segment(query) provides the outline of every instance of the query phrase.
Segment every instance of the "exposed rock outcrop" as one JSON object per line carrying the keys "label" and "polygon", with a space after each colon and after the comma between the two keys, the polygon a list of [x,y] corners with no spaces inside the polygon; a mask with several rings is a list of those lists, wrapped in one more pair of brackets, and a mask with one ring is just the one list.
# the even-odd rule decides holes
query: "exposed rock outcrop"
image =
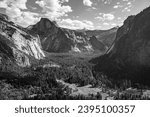
{"label": "exposed rock outcrop", "polygon": [[26,66],[30,66],[30,58],[38,59],[42,59],[46,56],[45,55],[39,42],[39,38],[37,37],[35,37],[22,30],[15,25],[14,26],[12,22],[7,21],[7,17],[4,15],[0,15],[1,19],[0,17],[0,54],[3,58],[4,56],[8,59],[10,59],[14,61],[20,66],[24,67]]}
{"label": "exposed rock outcrop", "polygon": [[94,36],[93,35],[90,39],[90,42],[93,46],[94,50],[99,50],[106,51],[107,50],[107,46],[106,46],[101,42]]}
{"label": "exposed rock outcrop", "polygon": [[97,44],[98,46],[102,46],[100,47],[94,47],[93,43],[90,42],[96,41],[95,40],[95,39],[92,41],[92,38],[89,38],[92,36],[89,36],[85,33],[87,32],[78,31],[67,29],[62,28],[58,26],[56,22],[52,22],[49,20],[45,18],[42,18],[38,23],[32,26],[29,26],[28,29],[32,32],[39,35],[40,37],[42,46],[45,51],[50,52],[85,52],[93,52],[95,48],[99,50],[100,51],[106,51],[106,47],[100,40]]}
{"label": "exposed rock outcrop", "polygon": [[115,40],[117,31],[119,27],[114,27],[114,28],[107,30],[93,30],[89,31],[91,30],[87,31],[86,30],[86,34],[89,36],[94,36],[101,42],[109,48],[110,46],[111,48],[111,46],[114,41]]}

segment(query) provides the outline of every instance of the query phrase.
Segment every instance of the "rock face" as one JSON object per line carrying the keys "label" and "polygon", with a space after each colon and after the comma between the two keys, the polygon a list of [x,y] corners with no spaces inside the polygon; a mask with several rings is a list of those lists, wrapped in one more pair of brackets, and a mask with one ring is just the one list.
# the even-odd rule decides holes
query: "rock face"
{"label": "rock face", "polygon": [[[92,41],[93,38],[90,38],[93,36],[89,36],[84,32],[72,30],[61,28],[55,23],[57,22],[52,22],[49,20],[45,18],[42,18],[38,23],[32,26],[30,26],[27,28],[29,29],[31,34],[31,32],[39,35],[43,49],[48,52],[58,52],[56,53],[65,52],[91,52],[95,51],[95,48],[99,50],[100,51],[106,51],[107,48],[106,47],[102,42],[94,38],[94,40]],[[101,47],[94,47],[93,43],[90,42],[96,41],[95,40],[99,43],[96,44]]]}
{"label": "rock face", "polygon": [[30,58],[41,59],[42,59],[46,56],[41,48],[40,41],[38,37],[35,37],[29,34],[25,31],[22,30],[11,22],[9,22],[7,16],[3,15],[0,15],[0,57],[10,59],[14,61],[20,66],[24,67],[26,66],[30,66]]}
{"label": "rock face", "polygon": [[132,16],[128,17],[125,21],[123,26],[118,30],[116,38],[113,45],[112,46],[108,51],[106,55],[100,57],[92,60],[94,62],[98,64],[94,67],[96,71],[104,72],[108,75],[113,78],[119,79],[126,78],[130,79],[136,82],[141,82],[150,84],[150,78],[149,80],[150,72],[150,19],[150,8],[147,8],[136,16]]}
{"label": "rock face", "polygon": [[95,30],[89,31],[91,30],[87,31],[86,30],[86,34],[89,36],[94,36],[105,45],[109,48],[110,46],[111,48],[111,46],[114,41],[115,40],[117,31],[119,27],[115,27],[109,30]]}
{"label": "rock face", "polygon": [[94,36],[93,35],[90,39],[90,42],[93,46],[94,50],[100,50],[105,51],[107,47]]}

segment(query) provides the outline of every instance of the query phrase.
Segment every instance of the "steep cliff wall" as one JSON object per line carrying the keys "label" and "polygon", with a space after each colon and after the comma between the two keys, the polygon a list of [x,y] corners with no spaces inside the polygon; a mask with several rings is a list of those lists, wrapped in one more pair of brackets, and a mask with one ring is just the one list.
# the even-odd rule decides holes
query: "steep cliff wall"
{"label": "steep cliff wall", "polygon": [[123,26],[119,28],[116,38],[113,45],[112,46],[105,55],[98,58],[92,60],[93,63],[94,61],[97,65],[95,66],[95,70],[97,71],[106,73],[109,76],[116,79],[128,79],[132,80],[136,82],[150,83],[150,78],[149,80],[150,72],[150,19],[150,7],[149,7],[137,15],[128,17],[125,21]]}
{"label": "steep cliff wall", "polygon": [[11,59],[15,61],[16,61],[17,64],[23,67],[28,66],[30,66],[30,59],[28,58],[32,57],[36,59],[42,59],[46,56],[45,55],[40,44],[40,41],[38,37],[35,37],[22,30],[16,26],[12,24],[12,22],[7,21],[6,18],[0,18],[0,46],[1,44],[0,51],[1,55],[6,56]]}
{"label": "steep cliff wall", "polygon": [[[51,21],[45,18],[41,18],[41,19],[37,24],[28,27],[28,30],[30,30],[30,34],[32,32],[39,35],[40,37],[43,49],[48,52],[83,52],[93,52],[95,48],[89,40],[90,40],[90,36],[87,35],[86,32],[82,32],[68,29],[65,29],[58,26],[55,22],[51,22]],[[100,51],[106,51],[106,46],[100,43],[103,43],[99,41],[98,45],[99,43],[100,45],[98,46],[103,46],[98,48],[96,48]],[[95,39],[94,40],[95,42]]]}

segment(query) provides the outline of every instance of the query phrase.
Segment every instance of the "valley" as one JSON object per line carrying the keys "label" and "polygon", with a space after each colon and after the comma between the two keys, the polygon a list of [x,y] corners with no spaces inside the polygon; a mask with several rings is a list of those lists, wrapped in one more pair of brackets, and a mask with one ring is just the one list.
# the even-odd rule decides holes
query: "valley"
{"label": "valley", "polygon": [[57,23],[46,18],[42,18],[39,22],[34,25],[30,25],[26,29],[10,21],[6,15],[0,13],[0,99],[7,100],[146,100],[150,99],[150,57],[150,37],[149,33],[150,29],[150,7],[134,16],[129,16],[124,22],[123,26],[114,28],[107,30],[73,30],[59,27]]}

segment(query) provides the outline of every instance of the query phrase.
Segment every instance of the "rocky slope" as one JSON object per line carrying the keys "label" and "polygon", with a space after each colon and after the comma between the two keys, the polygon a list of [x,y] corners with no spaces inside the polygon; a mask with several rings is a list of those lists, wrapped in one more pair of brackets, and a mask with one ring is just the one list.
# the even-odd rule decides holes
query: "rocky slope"
{"label": "rocky slope", "polygon": [[[94,36],[90,37],[90,40],[89,40],[91,44],[92,45],[94,50],[100,50],[104,51],[107,50],[107,46],[100,41]],[[104,49],[104,47],[105,47],[105,48]]]}
{"label": "rocky slope", "polygon": [[[58,52],[56,53],[65,52],[95,52],[93,51],[98,50],[101,52],[105,52],[107,49],[107,45],[104,44],[96,38],[96,36],[93,38],[94,35],[89,35],[84,31],[73,30],[61,28],[55,23],[57,22],[52,22],[49,20],[45,18],[42,18],[38,23],[32,26],[30,26],[26,29],[30,30],[30,33],[33,33],[38,34],[41,40],[42,46],[45,51],[50,52]],[[96,46],[95,48],[95,44],[96,42]]]}
{"label": "rocky slope", "polygon": [[146,83],[150,84],[150,78],[149,80],[150,72],[150,19],[150,7],[135,16],[131,16],[126,19],[123,26],[118,30],[116,38],[114,43],[110,49],[108,50],[107,54],[98,58],[92,60],[93,63],[94,61],[97,65],[95,66],[95,70],[100,72],[104,72],[106,74],[110,77],[116,79],[123,79],[123,78],[132,80],[135,82]]}
{"label": "rocky slope", "polygon": [[94,36],[105,45],[109,48],[109,46],[110,48],[115,39],[117,31],[119,27],[114,27],[114,28],[107,30],[93,30],[89,31],[91,30],[87,31],[86,30],[86,34],[89,36]]}
{"label": "rocky slope", "polygon": [[14,61],[20,66],[24,67],[26,66],[30,66],[30,59],[42,59],[46,56],[41,48],[40,41],[38,37],[35,37],[29,34],[25,31],[23,31],[20,27],[16,25],[12,22],[8,21],[8,17],[6,15],[0,14],[0,55],[1,61],[9,60]]}

